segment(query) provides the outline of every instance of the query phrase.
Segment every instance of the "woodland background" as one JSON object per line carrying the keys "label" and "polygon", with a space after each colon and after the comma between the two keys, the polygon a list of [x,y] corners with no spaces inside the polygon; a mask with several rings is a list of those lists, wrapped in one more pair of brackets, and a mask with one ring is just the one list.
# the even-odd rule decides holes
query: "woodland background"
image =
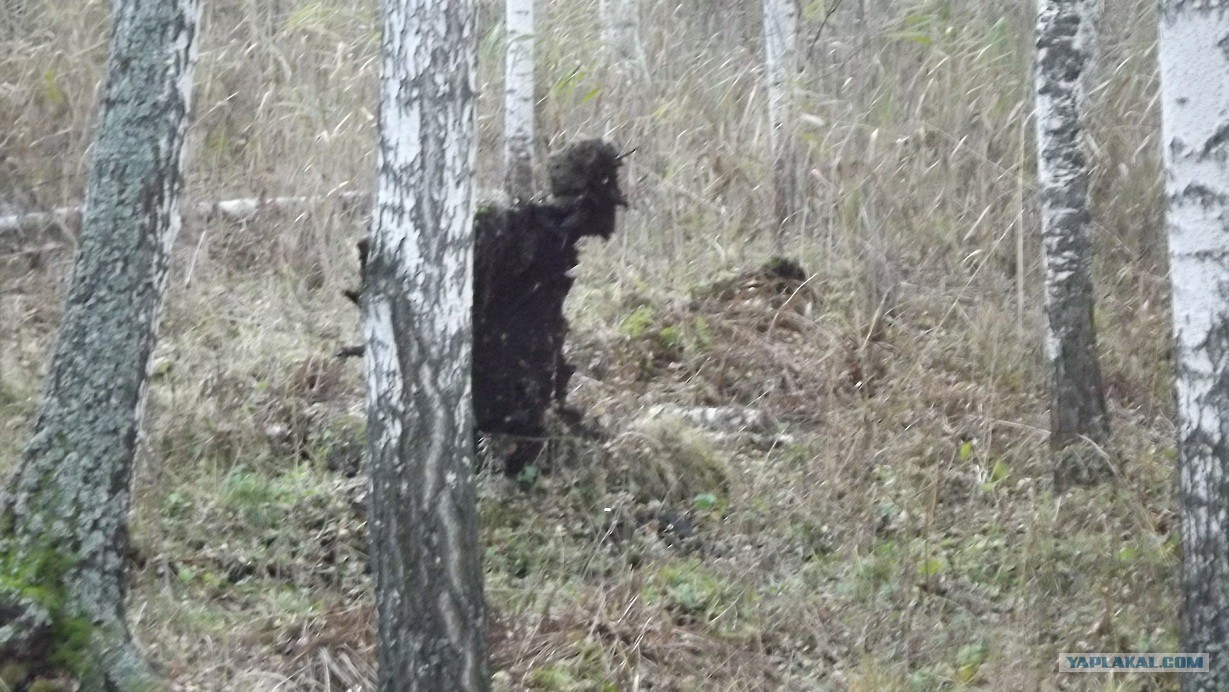
{"label": "woodland background", "polygon": [[[576,455],[560,440],[555,471],[524,489],[492,474],[482,480],[482,528],[496,680],[509,689],[759,688],[932,689],[978,683],[997,689],[1090,685],[1133,690],[1174,684],[1172,678],[1060,679],[1053,671],[1057,651],[1176,651],[1178,543],[1173,501],[1174,433],[1152,1],[1105,0],[1091,129],[1100,350],[1113,420],[1117,482],[1055,495],[1049,486],[1032,111],[1032,4],[997,0],[870,0],[804,3],[797,130],[807,205],[800,232],[784,248],[815,276],[784,300],[753,270],[769,256],[772,232],[759,3],[733,0],[642,1],[643,68],[616,74],[602,59],[597,2],[568,0],[538,4],[539,152],[601,134],[632,150],[622,186],[632,202],[613,241],[588,246],[570,305],[578,401],[615,436],[599,454]],[[363,514],[361,366],[331,356],[356,337],[358,314],[340,294],[358,270],[352,246],[367,220],[345,204],[325,202],[236,222],[188,214],[176,254],[137,482],[130,619],[148,653],[185,689],[345,689],[371,679],[373,642]],[[185,201],[369,191],[374,174],[377,35],[373,2],[220,0],[205,2]],[[1,214],[78,205],[108,36],[109,2],[9,3],[0,13]],[[25,441],[72,256],[74,228],[0,233],[0,471],[13,462]],[[494,189],[501,179],[502,6],[485,0],[480,14],[479,182]],[[709,432],[645,411],[654,404],[746,407],[771,418],[778,445]],[[681,540],[637,520],[664,511],[688,516],[696,535]]]}

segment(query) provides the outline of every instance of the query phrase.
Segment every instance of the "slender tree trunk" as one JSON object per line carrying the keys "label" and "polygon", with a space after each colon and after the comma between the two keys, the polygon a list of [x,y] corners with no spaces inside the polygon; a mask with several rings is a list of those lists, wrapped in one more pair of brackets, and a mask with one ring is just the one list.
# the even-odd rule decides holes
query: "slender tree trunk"
{"label": "slender tree trunk", "polygon": [[794,113],[794,90],[798,64],[796,48],[799,11],[797,0],[763,0],[763,29],[770,129],[769,154],[771,160],[774,220],[775,224],[774,248],[778,253],[782,252],[785,232],[797,218],[798,200],[796,167],[797,159],[792,136]]}
{"label": "slender tree trunk", "polygon": [[643,65],[644,55],[640,37],[639,0],[600,0],[600,8],[603,41],[612,54],[612,62],[618,66]]}
{"label": "slender tree trunk", "polygon": [[535,46],[534,27],[534,0],[506,0],[506,30],[507,36],[505,94],[505,189],[513,200],[529,200],[533,195],[535,114],[534,81]]}
{"label": "slender tree trunk", "polygon": [[1093,61],[1098,0],[1038,0],[1036,100],[1039,194],[1041,202],[1047,321],[1046,350],[1050,366],[1051,447],[1055,453],[1055,478],[1058,488],[1073,482],[1091,482],[1103,477],[1110,468],[1096,446],[1106,441],[1110,432],[1096,345],[1091,259],[1089,192],[1089,167],[1082,140],[1086,122],[1087,74]]}
{"label": "slender tree trunk", "polygon": [[[117,0],[108,70],[92,157],[78,255],[33,436],[0,503],[0,568],[9,588],[0,594],[0,660],[50,654],[71,665],[85,690],[140,690],[154,683],[131,641],[124,619],[125,578],[131,474],[146,391],[148,365],[155,346],[172,245],[180,225],[178,201],[182,184],[183,152],[195,58],[197,0]],[[30,637],[44,637],[41,650],[29,651]],[[22,627],[40,621],[50,629]],[[25,601],[14,609],[8,597]],[[32,673],[44,662],[31,661]]]}
{"label": "slender tree trunk", "polygon": [[1229,267],[1229,241],[1225,224],[1229,209],[1229,73],[1229,14],[1225,9],[1175,0],[1163,0],[1160,10],[1159,54],[1161,67],[1162,141],[1166,172],[1166,190],[1177,363],[1180,484],[1183,568],[1182,650],[1211,653],[1211,673],[1181,676],[1183,690],[1229,690],[1229,546]]}
{"label": "slender tree trunk", "polygon": [[384,0],[378,179],[362,302],[366,343],[368,438],[371,461],[370,547],[376,585],[379,649],[379,688],[388,692],[412,690],[485,690],[489,685],[481,571],[474,488],[473,412],[471,390],[473,234],[473,171],[475,160],[475,3],[471,0]]}

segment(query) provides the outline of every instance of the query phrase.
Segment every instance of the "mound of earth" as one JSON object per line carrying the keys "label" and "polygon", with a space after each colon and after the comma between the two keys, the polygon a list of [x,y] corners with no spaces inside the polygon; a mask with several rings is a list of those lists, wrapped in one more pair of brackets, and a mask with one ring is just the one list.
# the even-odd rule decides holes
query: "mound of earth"
{"label": "mound of earth", "polygon": [[858,335],[860,330],[846,323],[839,312],[826,310],[820,286],[797,260],[776,257],[765,264],[695,289],[687,302],[663,306],[639,298],[627,301],[617,338],[577,343],[573,360],[580,365],[581,381],[575,400],[586,408],[602,411],[612,420],[629,419],[647,402],[689,407],[745,407],[756,415],[800,430],[820,424],[825,403],[833,401],[833,395],[866,395],[872,376],[882,371]]}

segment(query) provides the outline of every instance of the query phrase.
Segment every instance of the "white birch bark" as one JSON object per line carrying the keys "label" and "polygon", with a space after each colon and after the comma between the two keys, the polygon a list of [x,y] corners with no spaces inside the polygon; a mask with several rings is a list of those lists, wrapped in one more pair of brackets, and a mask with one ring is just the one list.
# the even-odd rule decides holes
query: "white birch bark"
{"label": "white birch bark", "polygon": [[[170,250],[180,226],[179,199],[183,177],[183,148],[190,104],[198,10],[197,0],[115,1],[113,37],[93,149],[77,259],[33,435],[0,503],[0,660],[67,653],[80,667],[75,671],[83,690],[146,689],[154,682],[131,641],[124,619],[130,483],[148,377],[167,280]],[[38,635],[24,626],[41,618],[23,606],[43,607],[43,620],[51,624],[50,640],[38,643],[42,651],[21,651],[23,637]],[[15,583],[39,587],[38,595],[16,610],[4,606]],[[85,629],[87,641],[55,641],[67,631]]]}
{"label": "white birch bark", "polygon": [[774,240],[777,251],[782,249],[785,230],[796,217],[798,206],[796,159],[792,138],[795,82],[798,66],[796,46],[797,40],[799,9],[797,0],[762,0],[764,53],[767,83],[769,126],[769,155],[771,163],[774,219],[776,224]]}
{"label": "white birch bark", "polygon": [[1163,0],[1160,7],[1159,53],[1161,76],[1162,134],[1173,298],[1172,307],[1177,360],[1178,430],[1183,567],[1182,650],[1210,653],[1212,670],[1207,674],[1181,676],[1183,690],[1229,690],[1229,594],[1224,587],[1229,581],[1229,306],[1229,50],[1229,10],[1204,3]]}
{"label": "white birch bark", "polygon": [[1091,258],[1089,195],[1090,170],[1083,140],[1086,118],[1087,76],[1094,59],[1097,0],[1038,0],[1036,95],[1036,121],[1047,322],[1046,353],[1050,366],[1051,447],[1055,452],[1055,480],[1059,487],[1068,483],[1095,481],[1109,469],[1102,457],[1085,446],[1085,439],[1099,444],[1110,436],[1096,343]]}
{"label": "white birch bark", "polygon": [[366,350],[367,408],[371,482],[370,541],[378,617],[379,688],[388,692],[411,690],[486,690],[489,684],[474,480],[473,413],[471,394],[473,235],[473,172],[476,154],[475,122],[476,8],[474,0],[383,0],[382,8],[382,55],[377,186],[362,299]]}
{"label": "white birch bark", "polygon": [[506,37],[507,41],[505,71],[505,189],[512,200],[532,198],[533,194],[535,117],[534,76],[535,52],[534,0],[506,0]]}

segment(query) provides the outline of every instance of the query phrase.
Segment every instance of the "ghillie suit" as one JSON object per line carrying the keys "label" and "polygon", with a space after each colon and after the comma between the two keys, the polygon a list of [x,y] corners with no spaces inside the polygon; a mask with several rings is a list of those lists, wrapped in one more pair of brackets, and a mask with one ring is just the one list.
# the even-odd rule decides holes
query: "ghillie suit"
{"label": "ghillie suit", "polygon": [[[552,410],[569,426],[580,426],[581,414],[566,407],[567,388],[574,369],[566,360],[563,352],[568,326],[563,314],[564,301],[574,282],[571,272],[579,262],[578,242],[589,235],[609,239],[615,230],[616,208],[627,205],[618,186],[618,171],[623,158],[612,145],[600,140],[587,140],[570,145],[549,161],[551,196],[544,201],[481,204],[476,212],[473,320],[474,333],[472,382],[477,431],[481,434],[506,436],[517,443],[505,462],[505,473],[516,476],[535,460],[544,446],[547,413]],[[341,355],[359,355],[362,347],[342,350]],[[366,241],[359,243],[360,260],[365,260]],[[346,295],[357,302],[359,291],[349,291]]]}

